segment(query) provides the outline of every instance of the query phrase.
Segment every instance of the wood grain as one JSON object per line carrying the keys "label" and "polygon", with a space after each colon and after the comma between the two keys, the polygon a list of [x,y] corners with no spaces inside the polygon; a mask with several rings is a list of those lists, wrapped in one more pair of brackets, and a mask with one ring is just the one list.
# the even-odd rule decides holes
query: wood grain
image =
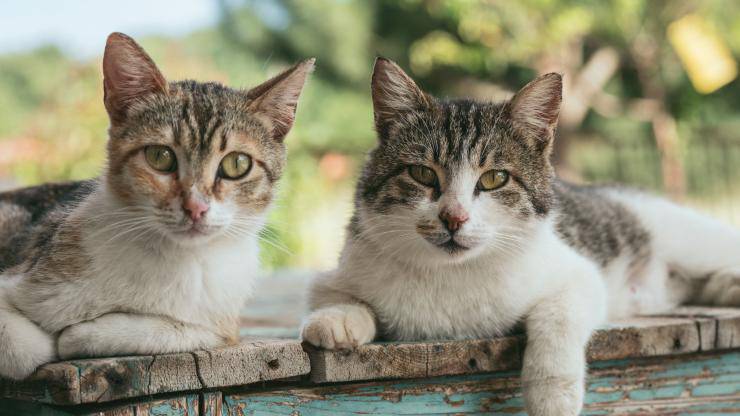
{"label": "wood grain", "polygon": [[[249,392],[225,394],[223,398],[224,413],[229,415],[258,414],[308,415],[315,414],[349,415],[428,414],[524,414],[520,380],[517,372],[500,372],[391,381],[384,380],[371,382],[312,386],[274,391]],[[740,408],[740,351],[722,353],[709,353],[600,362],[590,368],[583,415],[624,414],[738,414]]]}
{"label": "wood grain", "polygon": [[[348,352],[331,352],[302,347],[298,341],[267,339],[246,341],[237,346],[193,353],[77,360],[43,366],[29,379],[23,382],[0,381],[0,393],[4,398],[63,405],[100,403],[168,393],[220,389],[294,377],[310,374],[310,380],[316,383],[425,378],[519,370],[526,340],[522,335],[486,340],[406,343],[373,343]],[[661,316],[642,317],[614,323],[594,334],[588,352],[589,362],[659,356],[677,356],[699,352],[709,352],[740,347],[740,309],[685,307]]]}
{"label": "wood grain", "polygon": [[198,351],[192,354],[196,359],[201,388],[225,387],[279,379],[308,374],[311,370],[307,355],[297,341],[275,340],[265,340],[241,344],[230,348],[205,351]]}
{"label": "wood grain", "polygon": [[0,381],[2,397],[62,405],[96,403],[157,394],[241,385],[303,375],[309,373],[309,360],[298,341],[270,340],[257,342],[246,342],[232,347],[189,353],[79,360],[42,366],[30,379],[23,382]]}
{"label": "wood grain", "polygon": [[[362,346],[354,350],[334,352],[307,348],[311,362],[311,380],[318,383],[356,381],[391,378],[410,378],[479,373],[497,371],[519,369],[526,342],[525,336],[513,336],[487,340],[405,343],[379,343]],[[586,356],[590,362],[631,358],[686,354],[703,351],[734,348],[740,345],[740,310],[729,308],[713,308],[687,307],[665,315],[639,317],[612,323],[593,334]]]}

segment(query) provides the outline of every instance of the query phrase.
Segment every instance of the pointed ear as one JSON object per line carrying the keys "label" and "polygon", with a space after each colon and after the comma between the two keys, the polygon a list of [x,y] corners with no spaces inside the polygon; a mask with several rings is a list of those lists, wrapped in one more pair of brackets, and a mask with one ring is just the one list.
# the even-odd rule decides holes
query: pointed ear
{"label": "pointed ear", "polygon": [[131,38],[124,34],[115,32],[110,35],[107,40],[103,60],[104,86],[104,102],[112,123],[123,121],[129,108],[136,102],[147,95],[158,93],[166,94],[167,90],[167,82],[147,53]]}
{"label": "pointed ear", "polygon": [[562,78],[560,74],[550,72],[535,79],[520,90],[509,102],[511,116],[513,125],[519,134],[542,144],[546,144],[552,141],[558,118],[562,97]]}
{"label": "pointed ear", "polygon": [[416,84],[395,62],[379,56],[375,62],[371,84],[372,97],[376,129],[380,132],[384,131],[386,126],[396,118],[399,113],[423,109],[430,105],[432,98],[421,90]]}
{"label": "pointed ear", "polygon": [[285,136],[290,130],[294,122],[299,97],[307,77],[314,69],[315,58],[310,58],[299,63],[260,85],[251,89],[247,93],[247,97],[252,100],[249,105],[249,110],[260,116],[267,123],[275,140],[283,140]]}

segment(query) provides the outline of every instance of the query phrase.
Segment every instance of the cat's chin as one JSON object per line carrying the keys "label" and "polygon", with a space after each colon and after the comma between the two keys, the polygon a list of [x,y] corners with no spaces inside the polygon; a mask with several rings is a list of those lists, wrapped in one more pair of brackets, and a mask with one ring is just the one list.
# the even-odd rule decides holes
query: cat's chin
{"label": "cat's chin", "polygon": [[[468,245],[451,239],[443,243],[438,244],[425,240],[426,249],[424,251],[426,255],[422,262],[426,264],[432,263],[438,266],[453,265],[457,265],[478,257],[482,251],[480,244],[472,244]],[[418,256],[417,259],[421,260]]]}
{"label": "cat's chin", "polygon": [[195,246],[208,243],[222,235],[223,235],[221,227],[192,227],[184,230],[180,229],[176,230],[171,230],[166,233],[168,238],[175,244],[183,246]]}

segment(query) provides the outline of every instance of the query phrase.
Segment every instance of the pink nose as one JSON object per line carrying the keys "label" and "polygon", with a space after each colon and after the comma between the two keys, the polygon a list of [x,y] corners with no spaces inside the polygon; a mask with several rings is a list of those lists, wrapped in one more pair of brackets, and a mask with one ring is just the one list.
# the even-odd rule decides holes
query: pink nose
{"label": "pink nose", "polygon": [[187,197],[184,202],[182,207],[185,213],[194,221],[200,221],[207,212],[209,208],[209,204],[201,199],[192,197]]}
{"label": "pink nose", "polygon": [[450,232],[454,232],[460,229],[460,228],[469,218],[468,214],[465,210],[461,209],[454,209],[452,210],[446,210],[442,211],[439,216],[440,220],[444,223],[446,227]]}

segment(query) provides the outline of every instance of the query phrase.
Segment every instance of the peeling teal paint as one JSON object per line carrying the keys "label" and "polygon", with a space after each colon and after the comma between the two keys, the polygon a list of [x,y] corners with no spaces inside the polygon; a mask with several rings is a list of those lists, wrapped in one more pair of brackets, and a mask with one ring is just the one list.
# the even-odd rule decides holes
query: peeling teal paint
{"label": "peeling teal paint", "polygon": [[683,392],[687,390],[687,386],[681,385],[677,386],[665,387],[649,389],[632,390],[629,394],[629,400],[644,401],[652,400],[675,397],[680,397]]}
{"label": "peeling teal paint", "polygon": [[614,402],[622,399],[625,394],[621,391],[607,392],[598,392],[588,391],[584,399],[585,404],[595,403]]}
{"label": "peeling teal paint", "polygon": [[[88,406],[89,415],[102,410],[117,410],[122,415],[135,415],[134,407],[141,406],[152,416],[196,416],[201,409],[210,411],[205,416],[217,416],[215,407],[203,407],[200,398],[212,398],[223,406],[220,416],[235,415],[355,415],[360,414],[383,415],[432,414],[491,414],[524,415],[518,372],[506,372],[409,380],[312,385],[301,382],[293,384],[278,384],[256,391],[251,387],[233,387],[219,400],[220,392],[206,392],[140,401],[136,404],[104,405],[96,410]],[[587,384],[584,415],[593,416],[611,414],[616,408],[623,412],[648,414],[668,411],[672,414],[695,415],[740,414],[740,349],[716,354],[605,362],[591,366],[592,372]],[[37,404],[1,401],[0,415],[42,415],[46,416],[85,415],[77,407],[61,408]]]}
{"label": "peeling teal paint", "polygon": [[[374,415],[452,413],[477,414],[483,412],[514,414],[525,414],[520,390],[504,379],[515,380],[516,372],[498,373],[371,384],[345,385],[313,389],[296,389],[294,394],[240,394],[225,396],[225,415],[228,408],[235,414],[240,407],[246,414],[309,415],[331,414],[337,415],[370,414]],[[663,361],[655,360],[623,360],[600,363],[596,368],[606,374],[600,378],[594,375],[588,382],[583,415],[601,415],[610,413],[608,407],[630,405],[649,413],[655,404],[688,397],[731,396],[738,394],[740,371],[740,352],[729,352],[722,356],[705,357],[694,356],[688,361],[673,359]],[[714,413],[718,411],[738,411],[738,404],[724,403],[684,404],[687,414]],[[479,391],[481,386],[503,385],[499,390]],[[634,370],[635,364],[643,363],[638,375]]]}
{"label": "peeling teal paint", "polygon": [[692,396],[716,396],[729,395],[736,394],[740,392],[740,384],[736,383],[727,384],[721,383],[723,384],[715,384],[698,386],[692,390]]}

